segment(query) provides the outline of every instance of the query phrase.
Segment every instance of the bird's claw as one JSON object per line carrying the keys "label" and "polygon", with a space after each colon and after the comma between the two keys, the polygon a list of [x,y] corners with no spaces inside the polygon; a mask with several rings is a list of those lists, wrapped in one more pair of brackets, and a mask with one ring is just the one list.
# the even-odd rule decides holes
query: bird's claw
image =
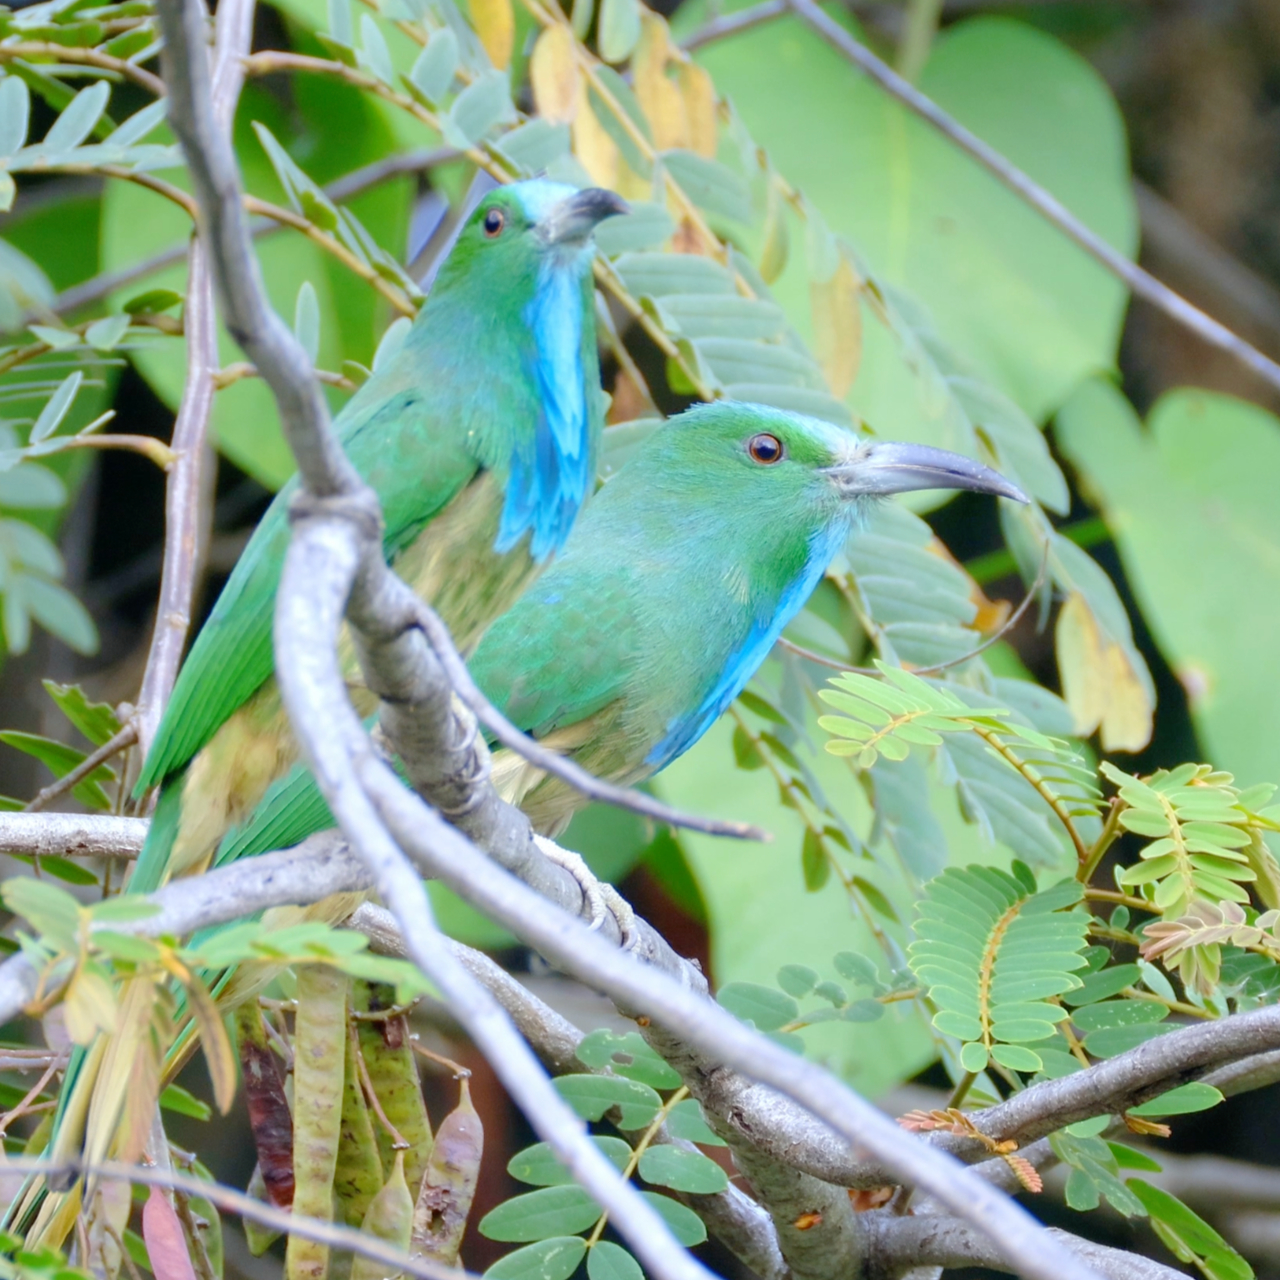
{"label": "bird's claw", "polygon": [[622,950],[633,950],[639,940],[635,913],[630,905],[614,887],[596,877],[580,855],[559,845],[546,837],[534,836],[535,840],[541,852],[551,861],[569,873],[582,891],[586,911],[589,915],[589,928],[599,930],[607,918],[612,917],[619,931]]}

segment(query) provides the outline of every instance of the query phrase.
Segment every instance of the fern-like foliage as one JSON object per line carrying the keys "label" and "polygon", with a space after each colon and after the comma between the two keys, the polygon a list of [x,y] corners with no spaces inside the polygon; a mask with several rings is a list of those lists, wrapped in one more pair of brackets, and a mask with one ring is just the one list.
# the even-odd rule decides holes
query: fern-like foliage
{"label": "fern-like foliage", "polygon": [[[944,683],[930,682],[900,668],[877,661],[883,679],[848,672],[832,679],[818,696],[842,714],[819,717],[819,725],[832,735],[825,748],[832,754],[854,758],[858,768],[869,769],[881,758],[894,761],[905,759],[913,746],[938,747],[947,735],[969,733],[982,740],[989,754],[1004,762],[1031,785],[1063,825],[1082,861],[1087,855],[1086,843],[1079,830],[1078,819],[1096,817],[1101,798],[1095,775],[1071,744],[1011,719],[1008,707],[973,705]],[[966,693],[980,703],[980,696],[965,688]]]}
{"label": "fern-like foliage", "polygon": [[992,1061],[1011,1070],[1035,1072],[1043,1067],[1041,1056],[1026,1045],[1050,1038],[1068,1013],[1047,1000],[1083,986],[1076,972],[1088,966],[1084,951],[1089,919],[1085,912],[1072,910],[1081,899],[1083,886],[1070,880],[1039,892],[1030,873],[1016,864],[1017,876],[992,867],[950,868],[928,884],[916,920],[916,939],[909,948],[910,965],[938,1010],[933,1019],[935,1028],[964,1042],[959,1059],[967,1072],[981,1072]]}
{"label": "fern-like foliage", "polygon": [[1140,889],[1160,912],[1172,918],[1182,915],[1195,900],[1245,903],[1250,900],[1247,886],[1259,878],[1244,850],[1254,842],[1249,826],[1257,824],[1252,814],[1239,804],[1239,794],[1231,774],[1215,771],[1208,765],[1185,764],[1173,770],[1160,770],[1143,781],[1105,762],[1099,768],[1114,783],[1125,806],[1118,819],[1124,829],[1151,840],[1141,851],[1141,862],[1117,874],[1121,885]]}

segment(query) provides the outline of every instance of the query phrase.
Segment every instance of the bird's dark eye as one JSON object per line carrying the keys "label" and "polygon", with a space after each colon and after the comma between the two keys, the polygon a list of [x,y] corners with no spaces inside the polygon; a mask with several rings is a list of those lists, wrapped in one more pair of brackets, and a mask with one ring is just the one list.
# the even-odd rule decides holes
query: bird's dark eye
{"label": "bird's dark eye", "polygon": [[489,210],[486,214],[483,221],[484,234],[490,238],[496,238],[503,230],[506,220],[501,210],[495,208]]}
{"label": "bird's dark eye", "polygon": [[748,441],[747,448],[750,457],[755,461],[763,465],[770,465],[782,460],[784,452],[782,442],[775,436],[768,433],[761,433],[754,436]]}

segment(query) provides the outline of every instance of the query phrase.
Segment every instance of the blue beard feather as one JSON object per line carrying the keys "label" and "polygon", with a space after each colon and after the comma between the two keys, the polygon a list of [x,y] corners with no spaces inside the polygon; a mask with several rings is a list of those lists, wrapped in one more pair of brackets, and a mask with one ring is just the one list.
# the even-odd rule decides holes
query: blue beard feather
{"label": "blue beard feather", "polygon": [[528,532],[532,559],[539,563],[562,547],[593,482],[587,385],[583,363],[583,334],[582,273],[590,262],[589,252],[568,262],[551,258],[544,264],[534,296],[525,309],[524,319],[534,337],[534,351],[529,372],[537,393],[538,416],[532,450],[514,454],[495,548],[500,554],[511,550]]}
{"label": "blue beard feather", "polygon": [[739,694],[766,658],[786,626],[805,604],[849,533],[854,513],[850,512],[817,532],[810,541],[808,556],[799,574],[783,591],[770,615],[755,617],[738,647],[724,667],[718,679],[695,710],[671,720],[666,736],[650,750],[644,761],[656,773],[694,745]]}

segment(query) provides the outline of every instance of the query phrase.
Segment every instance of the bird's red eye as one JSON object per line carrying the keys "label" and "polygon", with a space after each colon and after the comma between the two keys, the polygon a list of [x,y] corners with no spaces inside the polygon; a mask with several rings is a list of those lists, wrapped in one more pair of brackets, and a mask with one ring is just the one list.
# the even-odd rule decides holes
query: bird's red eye
{"label": "bird's red eye", "polygon": [[495,238],[502,232],[506,220],[504,214],[498,209],[489,209],[484,218],[483,225],[484,234],[489,238]]}
{"label": "bird's red eye", "polygon": [[747,448],[750,456],[754,461],[763,465],[771,465],[781,460],[784,454],[783,445],[777,437],[768,433],[761,433],[752,437],[748,442]]}

